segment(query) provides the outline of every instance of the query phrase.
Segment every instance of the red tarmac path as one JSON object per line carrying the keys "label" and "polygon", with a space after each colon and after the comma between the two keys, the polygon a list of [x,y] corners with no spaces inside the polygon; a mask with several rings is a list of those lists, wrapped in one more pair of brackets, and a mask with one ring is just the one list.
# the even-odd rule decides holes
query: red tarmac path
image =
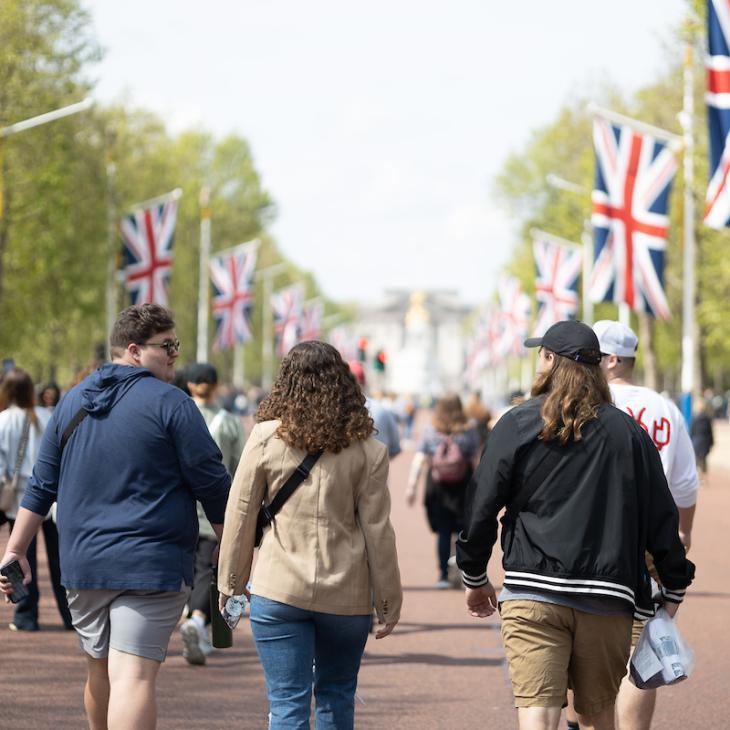
{"label": "red tarmac path", "polygon": [[[467,616],[460,590],[438,591],[432,588],[436,577],[435,540],[427,529],[422,507],[406,508],[403,493],[411,454],[403,453],[391,466],[393,510],[405,595],[402,619],[394,634],[380,642],[370,638],[360,675],[356,727],[361,728],[436,730],[480,727],[500,729],[517,727],[496,617],[480,621]],[[689,681],[661,691],[654,726],[661,729],[730,728],[730,589],[728,570],[730,546],[730,426],[719,429],[714,470],[701,492],[691,554],[698,567],[696,581],[679,615],[681,630],[698,655],[697,669]],[[44,567],[41,563],[41,631],[35,634],[9,632],[12,609],[0,603],[0,727],[21,730],[85,728],[82,701],[84,663],[73,632],[62,632]],[[159,679],[159,730],[190,729],[266,728],[267,706],[263,679],[246,621],[235,633],[235,648],[215,653],[206,667],[189,667],[181,657],[181,640],[176,632]],[[500,555],[493,557],[490,574],[495,583],[500,582]],[[0,550],[4,549],[7,531],[1,528]]]}

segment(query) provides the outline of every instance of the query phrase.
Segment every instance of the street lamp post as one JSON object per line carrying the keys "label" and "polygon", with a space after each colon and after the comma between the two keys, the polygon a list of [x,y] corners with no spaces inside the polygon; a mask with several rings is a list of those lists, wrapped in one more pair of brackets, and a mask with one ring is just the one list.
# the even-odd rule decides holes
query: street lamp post
{"label": "street lamp post", "polygon": [[89,109],[94,103],[92,97],[88,97],[81,101],[34,117],[20,121],[0,129],[0,220],[3,217],[5,193],[4,184],[4,162],[3,149],[4,139],[12,135]]}
{"label": "street lamp post", "polygon": [[271,306],[271,298],[273,294],[273,278],[278,274],[286,271],[287,267],[286,263],[279,263],[260,270],[256,272],[255,278],[263,280],[262,325],[262,388],[266,391],[270,390],[273,380],[273,360],[274,356],[273,327],[273,314]]}
{"label": "street lamp post", "polygon": [[199,263],[199,285],[197,323],[197,339],[196,358],[198,362],[208,362],[208,345],[209,291],[209,267],[211,240],[210,189],[205,185],[201,190],[199,199],[200,207],[200,240]]}
{"label": "street lamp post", "polygon": [[[593,303],[590,297],[589,284],[593,262],[593,244],[592,231],[590,219],[586,218],[584,222],[583,231],[581,235],[582,257],[582,319],[586,324],[593,325]],[[550,172],[546,177],[547,182],[551,187],[583,196],[590,192],[585,186],[569,181]]]}

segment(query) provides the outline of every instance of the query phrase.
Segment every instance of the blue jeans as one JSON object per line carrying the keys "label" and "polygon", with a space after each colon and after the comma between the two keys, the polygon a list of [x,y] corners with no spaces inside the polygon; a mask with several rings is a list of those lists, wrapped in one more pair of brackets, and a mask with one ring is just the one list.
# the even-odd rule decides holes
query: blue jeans
{"label": "blue jeans", "polygon": [[305,610],[253,595],[250,608],[250,623],[256,646],[264,671],[270,708],[270,730],[297,730],[309,728],[312,689],[314,684],[316,729],[321,730],[347,730],[354,727],[354,699],[359,668],[369,631],[370,615],[345,616]]}

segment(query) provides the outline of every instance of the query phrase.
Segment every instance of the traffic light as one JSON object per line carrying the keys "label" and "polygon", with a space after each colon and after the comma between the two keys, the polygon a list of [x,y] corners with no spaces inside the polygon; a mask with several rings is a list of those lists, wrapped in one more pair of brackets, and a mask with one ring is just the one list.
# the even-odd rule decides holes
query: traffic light
{"label": "traffic light", "polygon": [[387,357],[384,350],[381,349],[377,351],[373,365],[375,371],[382,373],[386,370]]}
{"label": "traffic light", "polygon": [[361,337],[358,341],[358,360],[361,362],[366,362],[367,356],[368,341],[366,337]]}

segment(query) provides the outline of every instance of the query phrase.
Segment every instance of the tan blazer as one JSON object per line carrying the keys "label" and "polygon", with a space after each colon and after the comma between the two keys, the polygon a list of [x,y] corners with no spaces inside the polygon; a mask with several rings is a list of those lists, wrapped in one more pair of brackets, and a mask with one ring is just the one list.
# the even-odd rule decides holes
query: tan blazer
{"label": "tan blazer", "polygon": [[[308,610],[345,615],[370,614],[373,598],[379,619],[389,624],[397,621],[401,611],[402,595],[394,532],[389,518],[390,498],[387,486],[388,460],[386,447],[372,437],[365,441],[357,441],[338,454],[327,452],[322,455],[307,478],[296,490],[278,513],[272,527],[265,529],[252,580],[252,594]],[[240,594],[249,579],[253,555],[257,514],[264,497],[267,503],[293,472],[305,456],[304,452],[291,448],[275,435],[279,420],[256,424],[247,442],[234,478],[226,510],[218,573],[218,589],[225,594]]]}

